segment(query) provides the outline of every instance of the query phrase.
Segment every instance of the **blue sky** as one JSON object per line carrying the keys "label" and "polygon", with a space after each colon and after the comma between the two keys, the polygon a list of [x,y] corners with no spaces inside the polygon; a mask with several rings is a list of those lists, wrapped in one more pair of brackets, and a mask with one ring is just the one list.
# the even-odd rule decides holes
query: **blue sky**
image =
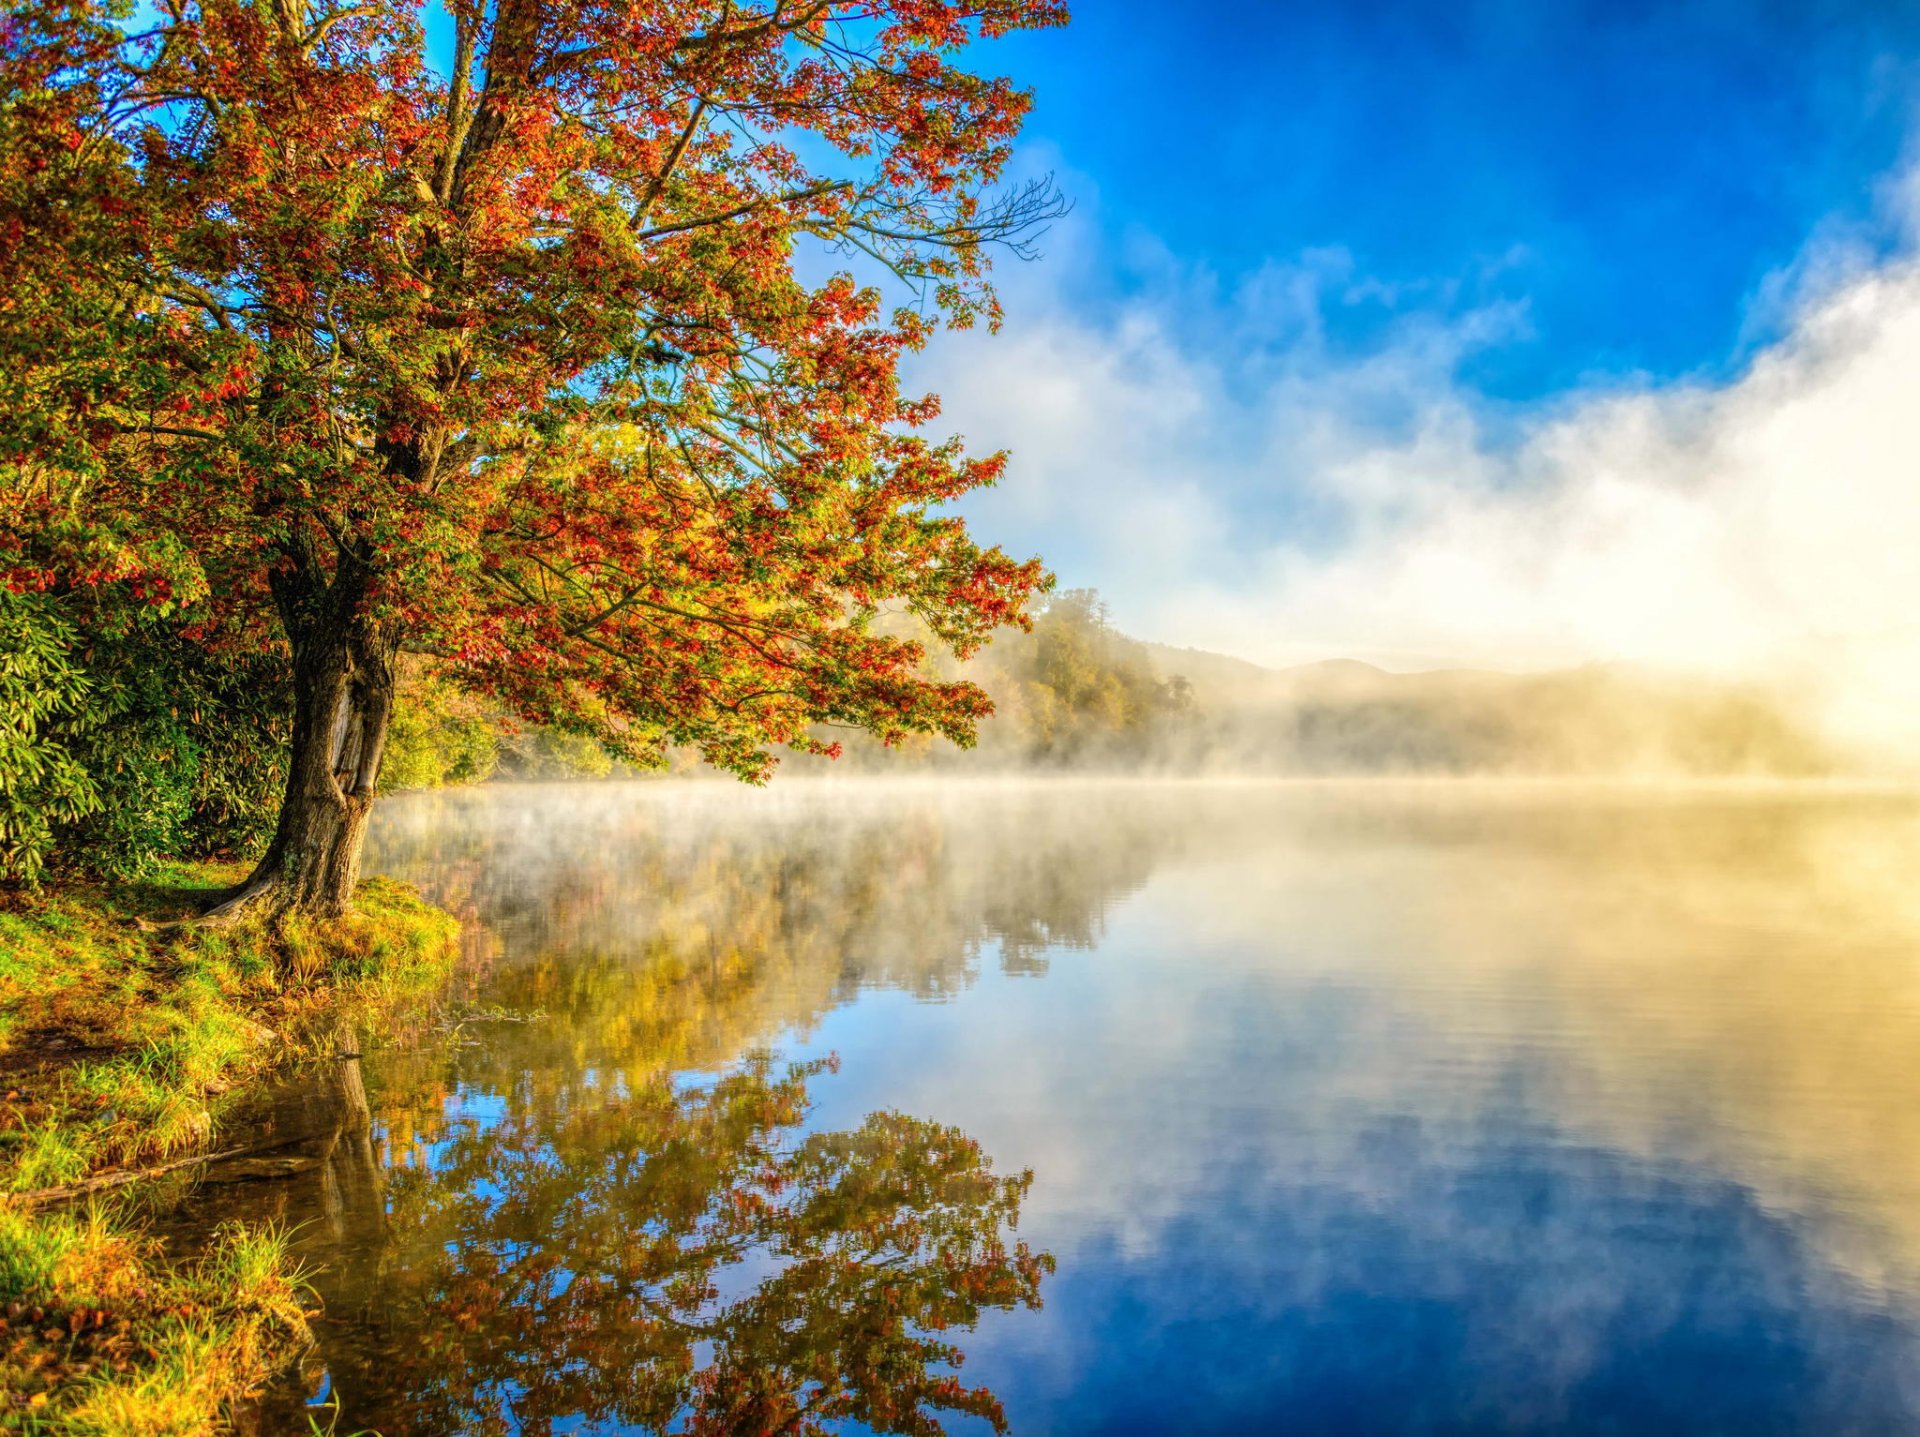
{"label": "blue sky", "polygon": [[[1920,7],[1885,4],[1641,3],[1637,0],[1323,0],[1319,3],[1150,5],[1138,0],[1083,0],[1070,27],[998,46],[994,59],[1035,89],[1040,103],[1028,135],[1097,189],[1100,225],[1117,250],[1135,228],[1228,279],[1309,249],[1338,246],[1408,304],[1523,303],[1527,332],[1467,366],[1475,388],[1501,399],[1530,400],[1603,375],[1669,376],[1727,367],[1757,338],[1745,321],[1754,292],[1825,224],[1873,225],[1872,185],[1896,164],[1907,141]],[[1389,305],[1354,303],[1329,316],[1335,340],[1357,348],[1376,342]]]}
{"label": "blue sky", "polygon": [[1122,0],[1084,0],[1072,26],[996,44],[980,56],[1038,93],[1019,165],[1056,174],[1076,209],[1045,238],[1043,259],[998,271],[1010,316],[1002,335],[943,338],[915,374],[946,400],[945,422],[979,448],[1012,451],[1007,481],[964,506],[983,537],[1045,556],[1066,584],[1099,587],[1127,632],[1277,665],[1350,655],[1402,670],[1464,665],[1526,670],[1611,660],[1763,673],[1824,694],[1863,732],[1920,706],[1920,524],[1909,455],[1920,453],[1920,177],[1913,164],[1920,5],[1388,0],[1172,8]]}

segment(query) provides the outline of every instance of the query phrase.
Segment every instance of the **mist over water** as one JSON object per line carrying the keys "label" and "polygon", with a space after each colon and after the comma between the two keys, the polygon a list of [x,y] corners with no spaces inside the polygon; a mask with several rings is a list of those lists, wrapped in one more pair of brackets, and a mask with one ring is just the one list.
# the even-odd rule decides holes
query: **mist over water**
{"label": "mist over water", "polygon": [[[211,1182],[200,1205],[296,1219],[330,1316],[305,1387],[276,1397],[260,1430],[279,1431],[314,1390],[339,1398],[342,1430],[634,1432],[685,1424],[688,1386],[666,1371],[659,1302],[620,1234],[673,1232],[687,1246],[772,1162],[793,1190],[843,1201],[942,1152],[1032,1186],[1009,1197],[972,1167],[904,1193],[882,1225],[836,1228],[816,1202],[800,1238],[734,1251],[712,1268],[693,1369],[724,1370],[729,1352],[798,1387],[807,1364],[767,1335],[786,1331],[838,1362],[857,1348],[832,1313],[873,1312],[858,1274],[912,1261],[905,1213],[923,1201],[991,1267],[999,1240],[1053,1256],[1030,1309],[1012,1284],[938,1333],[966,1357],[958,1375],[998,1397],[1015,1432],[1920,1432],[1920,899],[1920,800],[1896,790],[1437,783],[1059,782],[785,782],[760,792],[698,782],[487,789],[397,800],[381,814],[371,861],[467,914],[474,945],[446,1032],[368,1046],[344,1091],[337,1071],[294,1085],[268,1121],[326,1137],[286,1182]],[[738,1162],[721,1111],[767,1115],[771,1157]],[[802,1269],[812,1241],[858,1259],[845,1287],[814,1287]],[[788,1068],[832,1056],[794,1110],[771,1097]],[[946,1414],[950,1432],[988,1431],[981,1419]]]}
{"label": "mist over water", "polygon": [[[1879,241],[1843,222],[1810,227],[1796,257],[1770,272],[1746,269],[1743,344],[1732,354],[1715,339],[1690,377],[1609,372],[1602,357],[1574,347],[1588,376],[1528,405],[1493,402],[1471,375],[1480,360],[1552,353],[1567,336],[1533,331],[1525,303],[1428,312],[1408,293],[1387,304],[1378,341],[1358,354],[1328,339],[1393,286],[1338,246],[1278,257],[1237,279],[1167,251],[1109,313],[1089,313],[1061,294],[1058,273],[1028,272],[1003,336],[962,338],[927,357],[928,378],[962,433],[1017,456],[1018,483],[968,501],[996,533],[1033,539],[1074,582],[1098,584],[1127,633],[1280,667],[1358,659],[1395,671],[1488,670],[1537,674],[1599,664],[1655,669],[1672,685],[1748,687],[1858,767],[1920,771],[1920,597],[1910,471],[1920,418],[1909,398],[1920,357],[1920,186],[1911,152],[1873,186]],[[1069,222],[1065,264],[1098,271],[1100,248]],[[1601,263],[1610,283],[1633,257],[1614,253]]]}

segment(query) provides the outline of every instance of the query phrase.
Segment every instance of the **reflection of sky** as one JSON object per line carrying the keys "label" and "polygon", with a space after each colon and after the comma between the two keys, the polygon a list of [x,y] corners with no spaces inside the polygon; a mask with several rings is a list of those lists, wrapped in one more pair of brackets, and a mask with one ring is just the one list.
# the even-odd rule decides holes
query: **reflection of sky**
{"label": "reflection of sky", "polygon": [[966,1371],[1005,1400],[1017,1432],[1309,1431],[1889,1432],[1914,1427],[1916,1332],[1910,1314],[1866,1301],[1786,1217],[1767,1211],[1748,1188],[1673,1156],[1648,1160],[1565,1135],[1531,1095],[1543,1082],[1524,1053],[1472,1077],[1478,1111],[1461,1113],[1461,1093],[1383,1083],[1375,1065],[1408,1070],[1427,1036],[1369,1012],[1367,992],[1323,986],[1280,994],[1235,979],[1185,1002],[1187,956],[1134,942],[1136,913],[1124,913],[1099,954],[1055,962],[1044,986],[991,977],[962,1004],[937,1007],[879,993],[828,1018],[811,1046],[843,1055],[842,1077],[820,1086],[819,1123],[839,1127],[877,1104],[935,1112],[976,1136],[1004,1167],[1031,1163],[1038,1175],[1022,1235],[1060,1259],[1044,1313],[988,1319]]}
{"label": "reflection of sky", "polygon": [[[929,871],[923,902],[949,904],[945,941],[967,938],[966,982],[873,978],[935,973],[910,914],[888,931],[859,927],[863,966],[835,976],[837,1004],[764,1034],[790,1059],[838,1053],[842,1070],[814,1081],[816,1129],[850,1128],[881,1107],[957,1125],[1008,1171],[1036,1171],[1019,1236],[1059,1258],[1042,1313],[991,1314],[969,1339],[965,1379],[994,1389],[1019,1432],[1892,1432],[1920,1429],[1915,1082],[1908,1057],[1920,1035],[1920,928],[1898,864],[1861,864],[1862,844],[1896,855],[1914,847],[1914,815],[1904,806],[1662,804],[1598,815],[1420,802],[1363,813],[1190,793],[1087,806],[1083,788],[969,807],[965,795],[927,805],[953,864],[1005,864],[1004,883]],[[1040,975],[1004,963],[994,932],[1026,930],[1018,904],[974,912],[1039,862],[1074,877],[1102,922],[1074,929],[1050,892],[1049,921],[1094,937],[1046,947]],[[697,831],[743,845],[807,841],[829,856],[851,818],[823,793],[810,822],[792,797],[780,826],[726,798]],[[487,1121],[492,1100],[464,1089],[452,1104],[464,1121]],[[610,1055],[565,1050],[579,1087]]]}

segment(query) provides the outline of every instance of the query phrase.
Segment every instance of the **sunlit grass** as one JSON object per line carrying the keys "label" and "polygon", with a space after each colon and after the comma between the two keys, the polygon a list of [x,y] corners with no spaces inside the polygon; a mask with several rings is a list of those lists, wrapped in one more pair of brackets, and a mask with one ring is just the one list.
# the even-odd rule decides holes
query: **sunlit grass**
{"label": "sunlit grass", "polygon": [[295,919],[228,929],[143,932],[135,919],[171,916],[243,876],[233,865],[175,865],[148,884],[112,889],[78,886],[0,900],[0,1325],[0,1430],[76,1435],[214,1432],[233,1401],[256,1389],[306,1341],[302,1285],[280,1233],[226,1228],[198,1261],[176,1265],[133,1228],[123,1207],[48,1204],[40,1199],[105,1171],[143,1168],[217,1145],[222,1109],[232,1094],[276,1064],[330,1050],[353,1025],[443,981],[455,952],[458,924],[404,885],[376,879],[362,886],[356,914],[328,924]]}
{"label": "sunlit grass", "polygon": [[172,867],[164,882],[117,890],[72,888],[0,907],[0,1055],[28,1060],[0,1082],[0,1092],[15,1092],[0,1120],[0,1191],[22,1192],[70,1183],[99,1168],[163,1160],[190,1151],[214,1135],[222,1095],[268,1065],[294,1054],[322,1050],[332,1042],[343,1012],[379,1006],[437,983],[446,974],[458,926],[406,886],[380,879],[363,884],[356,913],[334,922],[286,919],[276,924],[153,935],[138,930],[134,918],[179,911],[193,897],[217,890],[240,875],[232,866]]}
{"label": "sunlit grass", "polygon": [[255,1389],[308,1337],[305,1281],[288,1257],[286,1234],[276,1229],[227,1226],[197,1262],[170,1266],[152,1243],[131,1233],[117,1211],[100,1203],[79,1211],[31,1213],[14,1202],[0,1202],[0,1382],[0,1426],[89,1437],[128,1434],[198,1434],[215,1430],[223,1412],[237,1398]]}

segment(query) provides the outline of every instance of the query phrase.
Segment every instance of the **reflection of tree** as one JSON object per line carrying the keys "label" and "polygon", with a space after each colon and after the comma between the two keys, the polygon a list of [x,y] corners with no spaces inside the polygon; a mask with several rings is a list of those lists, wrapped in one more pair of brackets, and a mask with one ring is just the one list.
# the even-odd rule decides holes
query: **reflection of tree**
{"label": "reflection of tree", "polygon": [[[228,1219],[275,1222],[293,1235],[301,1267],[325,1305],[319,1333],[326,1372],[335,1390],[362,1391],[378,1383],[378,1344],[363,1337],[385,1325],[379,1259],[387,1234],[385,1174],[373,1134],[371,1111],[358,1056],[349,1055],[313,1065],[299,1079],[270,1093],[262,1110],[253,1115],[251,1135],[264,1153],[214,1165],[184,1208],[169,1221],[190,1236],[212,1230]],[[271,1394],[231,1415],[238,1437],[259,1437],[307,1428],[298,1406],[317,1372],[290,1373],[293,1390]],[[348,1322],[355,1328],[351,1341],[331,1341]]]}
{"label": "reflection of tree", "polygon": [[764,1055],[704,1087],[678,1088],[667,1075],[539,1123],[512,1111],[496,1124],[456,1126],[428,1165],[390,1173],[385,1307],[414,1337],[385,1358],[373,1398],[336,1367],[348,1418],[389,1431],[545,1432],[564,1419],[713,1434],[820,1432],[828,1422],[851,1418],[884,1432],[939,1433],[939,1412],[975,1414],[1005,1428],[996,1399],[953,1375],[962,1355],[946,1334],[972,1327],[984,1310],[1036,1305],[1050,1259],[1008,1239],[1032,1175],[996,1176],[975,1143],[956,1130],[894,1113],[875,1113],[854,1131],[801,1135],[812,1067],[775,1073]]}
{"label": "reflection of tree", "polygon": [[[744,810],[728,790],[608,787],[506,791],[401,804],[381,835],[379,862],[467,909],[493,949],[481,996],[541,1021],[484,1024],[477,1044],[377,1052],[368,1064],[374,1140],[368,1148],[365,1112],[329,1090],[295,1101],[287,1132],[326,1132],[323,1155],[279,1195],[326,1306],[319,1357],[341,1402],[340,1428],[410,1433],[638,1429],[699,1433],[810,1432],[847,1419],[884,1432],[933,1433],[944,1415],[1000,1419],[994,1396],[960,1382],[953,1338],[987,1310],[1033,1306],[1049,1263],[1010,1236],[1029,1177],[997,1177],[970,1138],[929,1121],[881,1112],[845,1133],[805,1133],[807,1073],[774,1073],[763,1046],[873,985],[938,999],[963,989],[987,953],[1010,972],[1036,971],[1050,950],[1096,942],[1108,904],[1144,881],[1176,830],[1092,791],[1070,808],[1017,795],[963,807],[821,795]],[[269,1400],[263,1431],[296,1425],[300,1392]],[[226,1189],[245,1212],[258,1184]]]}
{"label": "reflection of tree", "polygon": [[502,957],[489,996],[508,1006],[550,1013],[553,1021],[475,1059],[568,1072],[575,1065],[529,1062],[528,1045],[552,1043],[620,1070],[716,1066],[786,1028],[807,1026],[861,989],[887,986],[936,1000],[966,988],[986,951],[1010,974],[1043,972],[1050,950],[1093,947],[1111,903],[1137,887],[1183,835],[1157,806],[1089,787],[1071,804],[1012,788],[957,804],[898,790],[843,793],[816,783],[795,795],[743,794],[709,784],[566,786],[418,797],[394,805],[375,839],[375,860],[384,870],[419,879],[436,898],[470,910],[499,938]]}
{"label": "reflection of tree", "polygon": [[[374,1284],[360,1290],[334,1276],[355,1273],[369,1251],[378,1251],[386,1232],[384,1176],[372,1139],[370,1110],[357,1057],[324,1066],[312,1082],[290,1090],[281,1103],[282,1122],[293,1112],[312,1136],[301,1146],[319,1161],[308,1183],[313,1216],[302,1232],[301,1262],[314,1273],[329,1316],[339,1320],[356,1312],[365,1319],[378,1289]],[[355,1344],[328,1355],[333,1383],[351,1389],[369,1381],[370,1353]]]}

